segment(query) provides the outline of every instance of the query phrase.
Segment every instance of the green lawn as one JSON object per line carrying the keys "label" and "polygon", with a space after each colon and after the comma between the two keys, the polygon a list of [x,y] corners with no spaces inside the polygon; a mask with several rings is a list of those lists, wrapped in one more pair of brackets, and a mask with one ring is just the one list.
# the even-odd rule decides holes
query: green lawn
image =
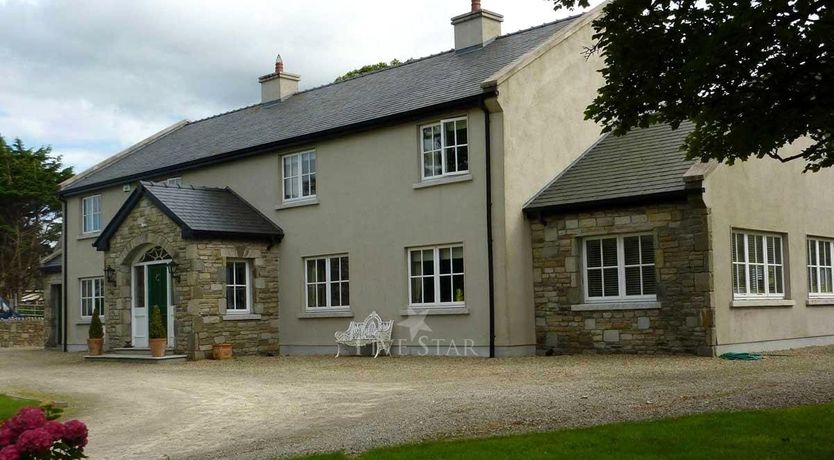
{"label": "green lawn", "polygon": [[[717,459],[724,460],[742,458],[771,459],[793,459],[834,458],[834,404],[775,410],[707,414],[646,422],[612,424],[590,428],[476,440],[446,441],[372,450],[358,457],[363,460],[402,459],[500,459],[521,458],[525,460],[542,459]],[[339,460],[350,458],[338,453],[302,458],[321,460]]]}
{"label": "green lawn", "polygon": [[38,406],[40,402],[32,400],[22,399],[15,398],[0,394],[0,421],[10,418],[16,414],[19,409],[28,406]]}

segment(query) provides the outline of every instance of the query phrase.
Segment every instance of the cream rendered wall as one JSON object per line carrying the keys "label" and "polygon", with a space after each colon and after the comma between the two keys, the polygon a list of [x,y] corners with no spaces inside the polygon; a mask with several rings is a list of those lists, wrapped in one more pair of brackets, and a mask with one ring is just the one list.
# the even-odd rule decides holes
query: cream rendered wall
{"label": "cream rendered wall", "polygon": [[[796,346],[834,343],[834,306],[807,306],[808,293],[806,236],[834,238],[834,194],[832,190],[834,171],[802,174],[803,164],[799,162],[783,164],[771,159],[753,159],[733,166],[721,165],[708,174],[704,182],[706,203],[711,209],[711,229],[714,259],[713,265],[714,298],[717,353],[729,351],[758,351],[789,348]],[[784,247],[787,264],[785,277],[786,297],[796,303],[791,307],[770,307],[738,308],[730,307],[733,298],[731,272],[731,233],[733,228],[785,234]],[[798,153],[801,148],[798,144],[784,148],[779,154],[786,156]]]}
{"label": "cream rendered wall", "polygon": [[[283,228],[286,236],[281,243],[280,292],[280,343],[283,353],[335,353],[333,332],[345,329],[350,318],[301,318],[304,312],[303,257],[347,253],[350,259],[351,306],[355,319],[362,320],[374,309],[385,319],[405,320],[401,313],[407,306],[407,274],[406,247],[463,242],[464,248],[466,300],[468,315],[431,315],[426,321],[432,332],[425,332],[428,339],[454,339],[459,348],[467,338],[483,353],[488,345],[488,316],[485,196],[484,119],[481,109],[474,108],[468,111],[441,114],[424,120],[387,127],[310,145],[317,153],[317,205],[275,210],[281,199],[280,155],[306,150],[295,149],[181,173],[184,184],[229,186]],[[420,182],[419,125],[461,115],[468,115],[470,181],[416,189],[412,186]],[[394,339],[403,338],[419,352],[425,352],[420,342],[411,341],[407,329],[395,326]],[[428,342],[432,352],[436,350],[435,342]],[[450,344],[441,342],[441,353]]]}
{"label": "cream rendered wall", "polygon": [[498,86],[498,100],[503,110],[504,141],[503,202],[496,202],[497,214],[503,217],[503,222],[496,220],[496,226],[503,225],[495,234],[504,240],[496,246],[496,280],[496,304],[496,341],[498,346],[518,346],[528,348],[531,355],[535,349],[531,235],[522,212],[523,205],[600,137],[600,127],[593,122],[584,120],[584,111],[596,95],[596,91],[604,82],[598,71],[602,62],[596,55],[587,60],[582,51],[592,45],[592,26],[588,23]]}
{"label": "cream rendered wall", "polygon": [[67,298],[67,347],[69,351],[79,351],[86,350],[86,342],[88,335],[89,320],[82,320],[80,302],[80,278],[103,277],[103,254],[91,246],[98,234],[82,235],[81,218],[81,202],[84,197],[98,194],[102,195],[101,202],[102,210],[101,223],[103,229],[116,213],[130,193],[122,192],[122,187],[118,186],[67,198],[67,209],[65,218],[67,235],[64,266],[67,274],[67,283],[65,287]]}

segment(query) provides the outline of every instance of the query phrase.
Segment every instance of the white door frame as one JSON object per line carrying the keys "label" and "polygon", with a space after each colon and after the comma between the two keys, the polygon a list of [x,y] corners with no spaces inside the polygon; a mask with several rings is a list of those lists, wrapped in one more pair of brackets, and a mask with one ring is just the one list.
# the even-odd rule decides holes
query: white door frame
{"label": "white door frame", "polygon": [[[148,304],[149,300],[147,291],[148,287],[148,266],[155,265],[170,265],[171,259],[160,260],[145,262],[138,262],[131,265],[130,288],[131,286],[131,342],[132,346],[138,348],[148,348],[148,334],[145,330],[145,336],[137,338],[136,331],[136,319],[138,313],[144,313],[145,323],[146,329],[149,319],[149,308]],[[168,304],[167,313],[167,344],[168,348],[173,348],[175,343],[174,330],[174,311],[173,294],[172,290],[173,286],[170,266],[167,270],[167,300]],[[144,305],[138,307],[135,302],[136,296],[136,287],[134,278],[137,267],[143,267],[142,271],[144,278]]]}

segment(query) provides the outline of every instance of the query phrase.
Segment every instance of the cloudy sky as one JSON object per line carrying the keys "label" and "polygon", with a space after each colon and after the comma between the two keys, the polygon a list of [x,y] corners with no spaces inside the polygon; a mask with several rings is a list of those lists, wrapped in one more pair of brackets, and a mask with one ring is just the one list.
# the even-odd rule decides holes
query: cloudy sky
{"label": "cloudy sky", "polygon": [[[283,55],[286,71],[302,74],[301,89],[328,83],[345,72],[368,63],[424,56],[452,48],[453,38],[449,17],[468,11],[469,0],[260,0],[213,1],[203,0],[62,0],[0,0],[0,135],[9,138],[20,137],[28,146],[51,145],[78,172],[181,119],[196,119],[259,102],[258,76],[272,72],[276,53]],[[504,33],[548,22],[571,13],[554,11],[549,0],[483,0],[483,7],[505,15]]]}

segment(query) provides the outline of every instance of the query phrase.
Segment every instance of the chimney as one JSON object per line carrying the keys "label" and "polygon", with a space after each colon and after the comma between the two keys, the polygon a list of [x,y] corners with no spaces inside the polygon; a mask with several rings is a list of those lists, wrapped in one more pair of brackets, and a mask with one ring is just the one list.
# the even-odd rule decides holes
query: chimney
{"label": "chimney", "polygon": [[293,94],[298,92],[298,86],[300,79],[299,75],[284,72],[284,65],[280,54],[276,57],[274,73],[268,74],[261,77],[258,80],[261,85],[261,103],[277,100],[285,100]]}
{"label": "chimney", "polygon": [[501,22],[503,22],[503,16],[499,14],[486,10],[481,9],[481,0],[471,0],[471,11],[467,13],[452,18],[451,22],[454,27],[455,45],[455,51],[465,50],[469,48],[485,46],[501,35]]}

